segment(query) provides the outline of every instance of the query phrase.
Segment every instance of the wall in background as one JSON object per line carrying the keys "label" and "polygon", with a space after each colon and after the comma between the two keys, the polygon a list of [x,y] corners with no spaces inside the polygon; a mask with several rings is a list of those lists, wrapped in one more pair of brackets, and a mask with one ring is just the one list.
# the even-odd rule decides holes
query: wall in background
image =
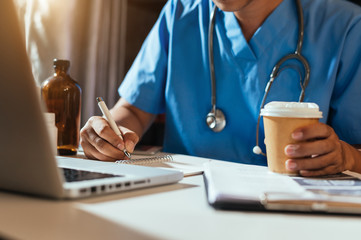
{"label": "wall in background", "polygon": [[[125,67],[126,71],[128,71],[137,54],[140,49],[143,42],[146,37],[157,19],[162,8],[166,2],[166,0],[129,0],[127,8],[127,23],[126,44],[125,63]],[[164,115],[160,115],[146,133],[138,144],[145,145],[156,145],[160,146],[163,142],[164,130]]]}

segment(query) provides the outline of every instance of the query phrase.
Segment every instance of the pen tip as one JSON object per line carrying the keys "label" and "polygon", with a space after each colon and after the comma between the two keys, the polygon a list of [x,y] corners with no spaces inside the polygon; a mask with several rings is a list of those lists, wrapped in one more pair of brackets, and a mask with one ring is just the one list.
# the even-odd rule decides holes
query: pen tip
{"label": "pen tip", "polygon": [[131,159],[131,156],[129,152],[125,149],[123,151],[126,156],[130,159]]}
{"label": "pen tip", "polygon": [[97,102],[99,102],[103,101],[102,97],[98,97],[96,98]]}

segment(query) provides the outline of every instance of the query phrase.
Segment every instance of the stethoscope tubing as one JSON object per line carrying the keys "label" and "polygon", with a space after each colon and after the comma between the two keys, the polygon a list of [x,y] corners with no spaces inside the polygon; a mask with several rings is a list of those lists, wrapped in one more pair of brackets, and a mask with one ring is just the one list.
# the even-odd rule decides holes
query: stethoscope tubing
{"label": "stethoscope tubing", "polygon": [[211,85],[211,89],[212,95],[211,97],[212,111],[216,112],[216,88],[215,69],[214,63],[213,42],[213,38],[215,23],[215,17],[217,9],[216,5],[215,5],[211,14],[211,21],[209,27],[208,47],[209,61],[210,71]]}
{"label": "stethoscope tubing", "polygon": [[[269,92],[272,85],[274,81],[285,67],[282,68],[285,62],[293,59],[300,62],[304,68],[304,80],[300,75],[300,80],[301,92],[299,98],[299,102],[302,102],[304,100],[305,90],[308,84],[310,76],[310,67],[308,62],[304,56],[301,53],[303,45],[304,33],[304,19],[302,6],[300,0],[296,0],[296,3],[298,15],[298,26],[299,24],[297,46],[295,52],[287,55],[281,58],[272,69],[272,73],[270,75],[270,79],[267,84],[265,88],[265,92],[263,97],[261,103],[258,114],[256,134],[256,144],[255,148],[259,149],[257,154],[265,155],[261,150],[259,146],[259,128],[261,115],[260,114],[261,110],[264,106]],[[207,116],[211,114],[215,116],[215,119],[220,122],[210,125],[209,123],[208,125],[213,131],[218,132],[224,129],[226,121],[222,111],[216,107],[216,88],[215,69],[214,62],[213,43],[214,31],[217,8],[216,4],[211,13],[211,20],[209,26],[208,44],[209,64],[210,69],[211,89],[212,96],[211,97],[211,101],[212,107],[211,111]],[[224,126],[216,131],[215,131],[217,124]],[[222,117],[216,118],[217,111],[221,113]]]}

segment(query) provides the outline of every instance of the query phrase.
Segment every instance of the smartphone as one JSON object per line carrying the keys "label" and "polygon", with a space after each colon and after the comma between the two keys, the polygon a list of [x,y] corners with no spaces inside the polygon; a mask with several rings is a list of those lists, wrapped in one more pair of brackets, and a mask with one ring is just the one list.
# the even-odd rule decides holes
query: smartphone
{"label": "smartphone", "polygon": [[160,146],[143,145],[137,145],[135,148],[133,153],[135,154],[142,155],[154,155],[162,150],[162,147]]}

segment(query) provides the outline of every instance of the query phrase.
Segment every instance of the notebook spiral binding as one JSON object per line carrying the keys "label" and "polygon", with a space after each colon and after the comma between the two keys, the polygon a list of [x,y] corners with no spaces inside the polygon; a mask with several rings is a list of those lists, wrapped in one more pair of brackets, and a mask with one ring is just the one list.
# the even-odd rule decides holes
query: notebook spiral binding
{"label": "notebook spiral binding", "polygon": [[162,155],[164,156],[159,156],[147,158],[134,159],[130,160],[118,160],[114,163],[123,164],[127,164],[146,165],[154,163],[168,162],[172,162],[173,160],[173,159],[171,155]]}

